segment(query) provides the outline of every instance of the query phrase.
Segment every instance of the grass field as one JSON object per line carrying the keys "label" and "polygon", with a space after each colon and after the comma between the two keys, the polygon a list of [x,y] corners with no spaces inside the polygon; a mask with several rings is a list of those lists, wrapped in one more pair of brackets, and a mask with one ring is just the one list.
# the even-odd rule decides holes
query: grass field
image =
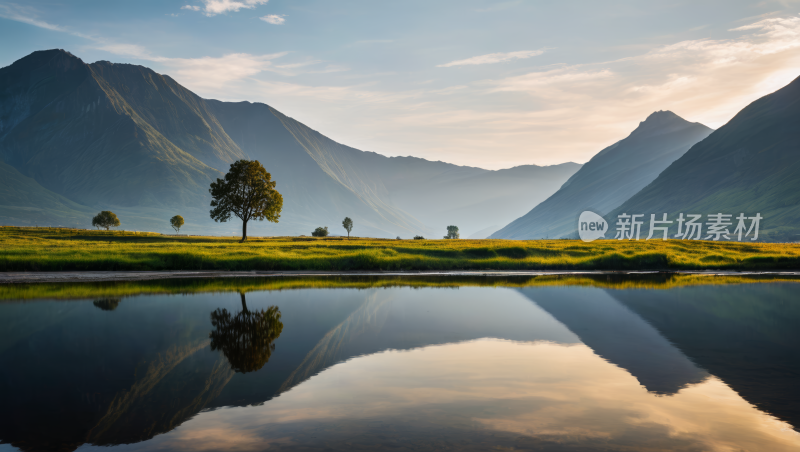
{"label": "grass field", "polygon": [[309,270],[334,271],[511,270],[698,270],[715,269],[738,270],[777,270],[800,269],[800,244],[782,244],[694,241],[619,241],[607,240],[588,243],[572,240],[513,241],[499,240],[412,240],[292,237],[252,238],[242,244],[236,237],[179,237],[148,233],[37,228],[0,227],[0,271],[176,270]]}

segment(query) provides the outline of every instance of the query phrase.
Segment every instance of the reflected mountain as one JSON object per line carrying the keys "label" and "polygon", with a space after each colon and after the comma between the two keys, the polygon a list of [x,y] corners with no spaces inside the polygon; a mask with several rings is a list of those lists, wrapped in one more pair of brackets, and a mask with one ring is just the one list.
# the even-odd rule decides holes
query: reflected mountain
{"label": "reflected mountain", "polygon": [[[173,429],[197,413],[216,397],[234,373],[223,354],[209,350],[208,330],[208,312],[184,310],[181,303],[166,304],[144,298],[129,304],[119,304],[112,315],[95,307],[95,302],[73,303],[28,303],[3,306],[0,315],[1,326],[17,323],[31,325],[37,317],[46,318],[46,323],[28,335],[2,335],[5,346],[0,355],[0,442],[8,443],[25,451],[70,451],[83,444],[110,445],[143,441]],[[58,319],[49,318],[48,311],[60,314]]]}
{"label": "reflected mountain", "polygon": [[[374,291],[360,307],[322,338],[281,386],[278,392],[284,392],[331,366],[354,357],[373,354],[388,350],[407,350],[441,344],[460,342],[489,337],[524,342],[546,341],[568,345],[579,343],[578,338],[564,329],[543,312],[520,297],[510,296],[512,291],[491,300],[484,298],[490,292],[470,290],[459,290],[415,291]],[[484,295],[476,297],[469,293]]]}
{"label": "reflected mountain", "polygon": [[796,285],[788,283],[742,285],[725,290],[708,286],[689,287],[676,291],[640,290],[607,290],[608,294],[653,326],[693,361],[722,380],[749,402],[761,410],[787,422],[800,432],[800,315],[800,302]]}
{"label": "reflected mountain", "polygon": [[627,370],[651,392],[668,395],[707,378],[709,370],[762,409],[792,422],[791,409],[800,405],[789,383],[797,380],[798,336],[792,329],[799,319],[797,303],[791,301],[792,285],[756,284],[735,286],[694,287],[675,290],[608,290],[586,287],[533,287],[516,290],[469,287],[450,289],[419,289],[409,288],[265,291],[245,293],[207,293],[190,295],[150,295],[115,303],[112,316],[97,304],[104,299],[63,302],[0,303],[0,403],[0,440],[26,451],[73,450],[83,444],[108,445],[140,442],[171,430],[202,411],[221,407],[258,405],[297,386],[330,367],[354,357],[392,350],[404,350],[489,337],[522,342],[546,341],[566,346],[583,342],[605,359]]}
{"label": "reflected mountain", "polygon": [[708,373],[698,367],[654,328],[640,317],[601,289],[564,287],[560,288],[527,288],[518,290],[544,309],[565,325],[599,355],[608,361],[627,370],[649,391],[657,394],[671,395],[690,385],[700,383],[708,377]]}
{"label": "reflected mountain", "polygon": [[215,329],[209,334],[211,350],[221,350],[230,364],[232,370],[239,373],[256,372],[266,364],[275,348],[274,342],[280,335],[284,325],[280,320],[281,314],[277,306],[270,306],[267,310],[251,311],[247,309],[245,294],[241,293],[242,310],[233,316],[225,309],[218,309],[211,313],[211,322]]}

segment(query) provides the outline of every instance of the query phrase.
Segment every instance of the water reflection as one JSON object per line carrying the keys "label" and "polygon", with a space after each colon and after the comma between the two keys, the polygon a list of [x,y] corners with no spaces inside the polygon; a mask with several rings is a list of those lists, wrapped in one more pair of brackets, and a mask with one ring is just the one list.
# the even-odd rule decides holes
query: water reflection
{"label": "water reflection", "polygon": [[93,301],[93,305],[98,308],[105,311],[112,311],[116,309],[119,305],[122,299],[116,298],[111,299],[107,298],[105,299],[101,299]]}
{"label": "water reflection", "polygon": [[[798,286],[786,282],[725,286],[685,285],[677,289],[615,289],[608,287],[562,286],[495,287],[487,282],[446,289],[387,286],[363,289],[312,289],[236,292],[141,296],[105,304],[120,287],[102,287],[105,295],[68,301],[0,302],[0,440],[22,450],[70,450],[113,445],[120,449],[218,450],[398,448],[465,450],[508,448],[559,450],[799,450],[797,381],[800,354]],[[101,307],[114,305],[113,314]]]}
{"label": "water reflection", "polygon": [[271,306],[265,310],[251,311],[247,308],[245,293],[241,293],[242,310],[232,316],[225,308],[218,309],[211,313],[211,323],[215,329],[209,334],[211,340],[210,349],[222,351],[235,372],[244,373],[258,371],[266,364],[275,348],[274,342],[280,335],[284,326],[280,320],[281,314],[277,306]]}

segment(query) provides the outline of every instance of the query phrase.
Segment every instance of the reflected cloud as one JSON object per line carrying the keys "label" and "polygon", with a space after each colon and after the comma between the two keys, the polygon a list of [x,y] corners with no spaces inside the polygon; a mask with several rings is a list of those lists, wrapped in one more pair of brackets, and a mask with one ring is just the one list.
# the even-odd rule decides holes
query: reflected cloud
{"label": "reflected cloud", "polygon": [[[456,430],[462,438],[444,448],[473,448],[491,438],[495,445],[509,442],[560,445],[552,450],[589,449],[602,443],[604,450],[631,446],[631,438],[640,438],[633,443],[667,449],[796,451],[800,436],[787,425],[758,411],[715,377],[682,390],[670,398],[647,393],[630,374],[602,359],[584,345],[567,346],[548,343],[523,343],[486,339],[463,343],[442,345],[407,351],[392,351],[356,358],[332,367],[262,406],[220,410],[203,413],[168,436],[181,439],[180,448],[190,450],[201,445],[188,440],[210,425],[228,425],[215,440],[256,436],[265,441],[289,441],[297,447],[315,445],[314,432],[325,431],[326,444],[333,447],[364,438],[375,441],[373,448],[386,446],[372,429],[391,425],[396,433],[415,426],[403,442],[429,442],[427,447]],[[339,439],[338,426],[347,431]],[[507,439],[501,433],[513,433]]]}

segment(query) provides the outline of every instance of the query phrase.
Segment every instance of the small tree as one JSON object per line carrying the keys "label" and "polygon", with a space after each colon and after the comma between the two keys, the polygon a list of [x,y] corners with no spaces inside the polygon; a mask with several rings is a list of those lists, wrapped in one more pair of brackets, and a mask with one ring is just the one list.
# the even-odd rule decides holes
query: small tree
{"label": "small tree", "polygon": [[448,232],[446,236],[444,236],[444,239],[460,239],[459,230],[457,226],[448,226],[447,229]]}
{"label": "small tree", "polygon": [[414,240],[423,240],[425,239],[424,236],[419,235],[415,235],[417,236],[414,236]]}
{"label": "small tree", "polygon": [[317,237],[324,237],[328,236],[329,232],[327,227],[318,227],[312,232],[312,236]]}
{"label": "small tree", "polygon": [[119,219],[113,212],[109,211],[102,211],[92,219],[92,225],[99,228],[104,228],[107,230],[112,227],[117,227],[121,224]]}
{"label": "small tree", "polygon": [[247,224],[250,219],[265,220],[277,223],[282,209],[283,200],[282,196],[275,188],[276,182],[271,180],[271,176],[258,161],[240,160],[231,164],[229,172],[225,175],[225,179],[219,179],[211,183],[210,192],[212,196],[210,216],[216,221],[224,222],[231,218],[231,213],[242,220],[242,241],[247,240]]}
{"label": "small tree", "polygon": [[346,217],[343,221],[342,225],[347,232],[348,234],[347,236],[349,241],[349,236],[351,231],[353,227],[353,221],[348,217]]}
{"label": "small tree", "polygon": [[170,224],[172,228],[177,232],[175,233],[179,233],[180,228],[184,225],[184,221],[183,217],[179,215],[176,215],[170,219]]}

